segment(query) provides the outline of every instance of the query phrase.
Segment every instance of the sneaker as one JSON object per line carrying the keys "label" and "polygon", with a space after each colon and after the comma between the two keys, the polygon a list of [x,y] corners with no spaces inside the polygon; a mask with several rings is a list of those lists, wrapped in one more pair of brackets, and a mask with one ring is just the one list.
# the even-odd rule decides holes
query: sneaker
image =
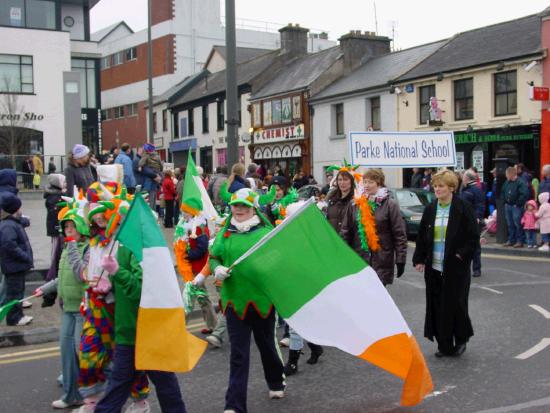
{"label": "sneaker", "polygon": [[23,301],[22,304],[22,308],[26,309],[31,308],[33,304],[31,303],[33,302],[27,301]]}
{"label": "sneaker", "polygon": [[124,412],[125,413],[150,413],[151,411],[150,406],[147,400],[143,399],[138,401],[134,401],[128,406]]}
{"label": "sneaker", "polygon": [[205,340],[209,343],[215,348],[221,348],[223,343],[222,342],[218,337],[213,335],[210,335],[206,337]]}
{"label": "sneaker", "polygon": [[27,325],[32,322],[33,318],[32,316],[28,316],[24,315],[18,322],[16,325],[17,326],[23,326]]}
{"label": "sneaker", "polygon": [[237,413],[235,410],[231,409],[226,409],[225,408],[224,413]]}
{"label": "sneaker", "polygon": [[83,403],[83,401],[80,401],[71,403],[67,403],[61,399],[60,399],[52,402],[51,406],[55,409],[65,409],[70,407],[81,406]]}
{"label": "sneaker", "polygon": [[271,390],[269,392],[269,398],[272,399],[280,399],[284,398],[285,395],[283,390],[279,390],[275,391]]}
{"label": "sneaker", "polygon": [[544,245],[538,248],[539,251],[547,252],[550,251],[550,246],[547,244]]}
{"label": "sneaker", "polygon": [[283,347],[289,347],[290,341],[289,337],[283,337],[279,342],[279,344]]}

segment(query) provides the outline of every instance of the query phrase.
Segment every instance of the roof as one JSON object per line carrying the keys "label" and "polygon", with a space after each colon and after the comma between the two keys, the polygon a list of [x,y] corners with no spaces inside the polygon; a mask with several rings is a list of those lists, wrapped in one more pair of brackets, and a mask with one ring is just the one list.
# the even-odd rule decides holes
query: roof
{"label": "roof", "polygon": [[[219,95],[226,92],[226,71],[222,70],[205,76],[203,80],[194,85],[187,93],[171,102],[170,107],[182,105],[211,96]],[[237,82],[238,86],[242,86],[248,84],[257,76],[272,64],[278,55],[279,50],[268,52],[248,61],[243,62],[237,65]]]}
{"label": "roof", "polygon": [[[272,49],[250,48],[246,47],[236,47],[236,59],[237,63],[241,63],[252,59],[266,53],[272,51]],[[226,58],[226,47],[221,45],[214,45],[206,61],[208,63],[212,55],[217,51],[225,60]]]}
{"label": "roof", "polygon": [[130,33],[134,33],[134,32],[124,21],[120,21],[115,23],[97,31],[91,34],[91,40],[93,41],[100,42],[120,26],[125,26]]}
{"label": "roof", "polygon": [[449,72],[461,69],[509,60],[542,52],[540,31],[541,20],[539,15],[532,15],[514,20],[459,33],[449,40],[447,44],[442,47],[411,70],[397,80],[402,81],[434,75],[441,72]]}
{"label": "roof", "polygon": [[[170,102],[178,98],[187,91],[191,88],[208,74],[208,71],[204,70],[193,75],[185,77],[184,79],[168,89],[163,93],[157,96],[153,96],[153,105],[162,104],[160,103],[168,102],[170,105]],[[145,107],[148,107],[147,102]]]}
{"label": "roof", "polygon": [[313,96],[312,101],[373,88],[386,85],[393,80],[409,70],[444,45],[449,40],[443,40],[387,54],[371,59],[350,74],[336,81],[319,93]]}
{"label": "roof", "polygon": [[305,89],[310,85],[342,56],[342,52],[340,46],[336,46],[325,50],[298,58],[279,71],[268,83],[250,97],[256,99],[276,95],[295,90]]}

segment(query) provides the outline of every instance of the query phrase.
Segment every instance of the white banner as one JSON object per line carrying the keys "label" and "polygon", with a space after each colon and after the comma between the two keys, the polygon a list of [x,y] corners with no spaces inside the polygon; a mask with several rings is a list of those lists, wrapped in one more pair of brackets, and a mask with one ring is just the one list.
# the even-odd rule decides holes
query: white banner
{"label": "white banner", "polygon": [[425,167],[456,166],[456,150],[454,140],[454,135],[452,131],[442,132],[350,132],[348,136],[351,164],[369,167]]}

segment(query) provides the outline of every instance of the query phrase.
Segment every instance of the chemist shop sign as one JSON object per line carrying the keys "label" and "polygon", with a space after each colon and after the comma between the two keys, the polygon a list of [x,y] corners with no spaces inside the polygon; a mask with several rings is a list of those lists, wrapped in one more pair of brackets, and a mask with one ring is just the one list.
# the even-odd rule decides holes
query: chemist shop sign
{"label": "chemist shop sign", "polygon": [[350,132],[348,140],[352,164],[368,167],[428,167],[449,166],[454,167],[456,163],[456,151],[452,130],[443,132]]}
{"label": "chemist shop sign", "polygon": [[302,140],[305,138],[304,133],[304,124],[300,124],[296,125],[291,125],[282,127],[256,130],[254,133],[254,143],[258,144],[298,140]]}

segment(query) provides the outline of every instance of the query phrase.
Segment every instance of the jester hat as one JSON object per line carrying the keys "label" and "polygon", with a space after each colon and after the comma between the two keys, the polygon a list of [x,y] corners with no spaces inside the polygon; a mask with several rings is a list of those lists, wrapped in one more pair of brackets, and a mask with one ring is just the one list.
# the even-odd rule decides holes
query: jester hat
{"label": "jester hat", "polygon": [[356,182],[360,182],[362,178],[362,175],[356,171],[359,167],[359,165],[352,165],[348,163],[347,162],[345,158],[343,164],[344,165],[332,165],[328,167],[327,166],[326,172],[331,172],[338,171],[338,173],[343,172],[350,174],[355,180]]}
{"label": "jester hat", "polygon": [[67,211],[60,220],[61,231],[63,231],[63,223],[68,221],[72,221],[76,228],[77,232],[85,236],[89,236],[90,234],[88,221],[87,221],[84,210],[79,208],[75,208]]}

